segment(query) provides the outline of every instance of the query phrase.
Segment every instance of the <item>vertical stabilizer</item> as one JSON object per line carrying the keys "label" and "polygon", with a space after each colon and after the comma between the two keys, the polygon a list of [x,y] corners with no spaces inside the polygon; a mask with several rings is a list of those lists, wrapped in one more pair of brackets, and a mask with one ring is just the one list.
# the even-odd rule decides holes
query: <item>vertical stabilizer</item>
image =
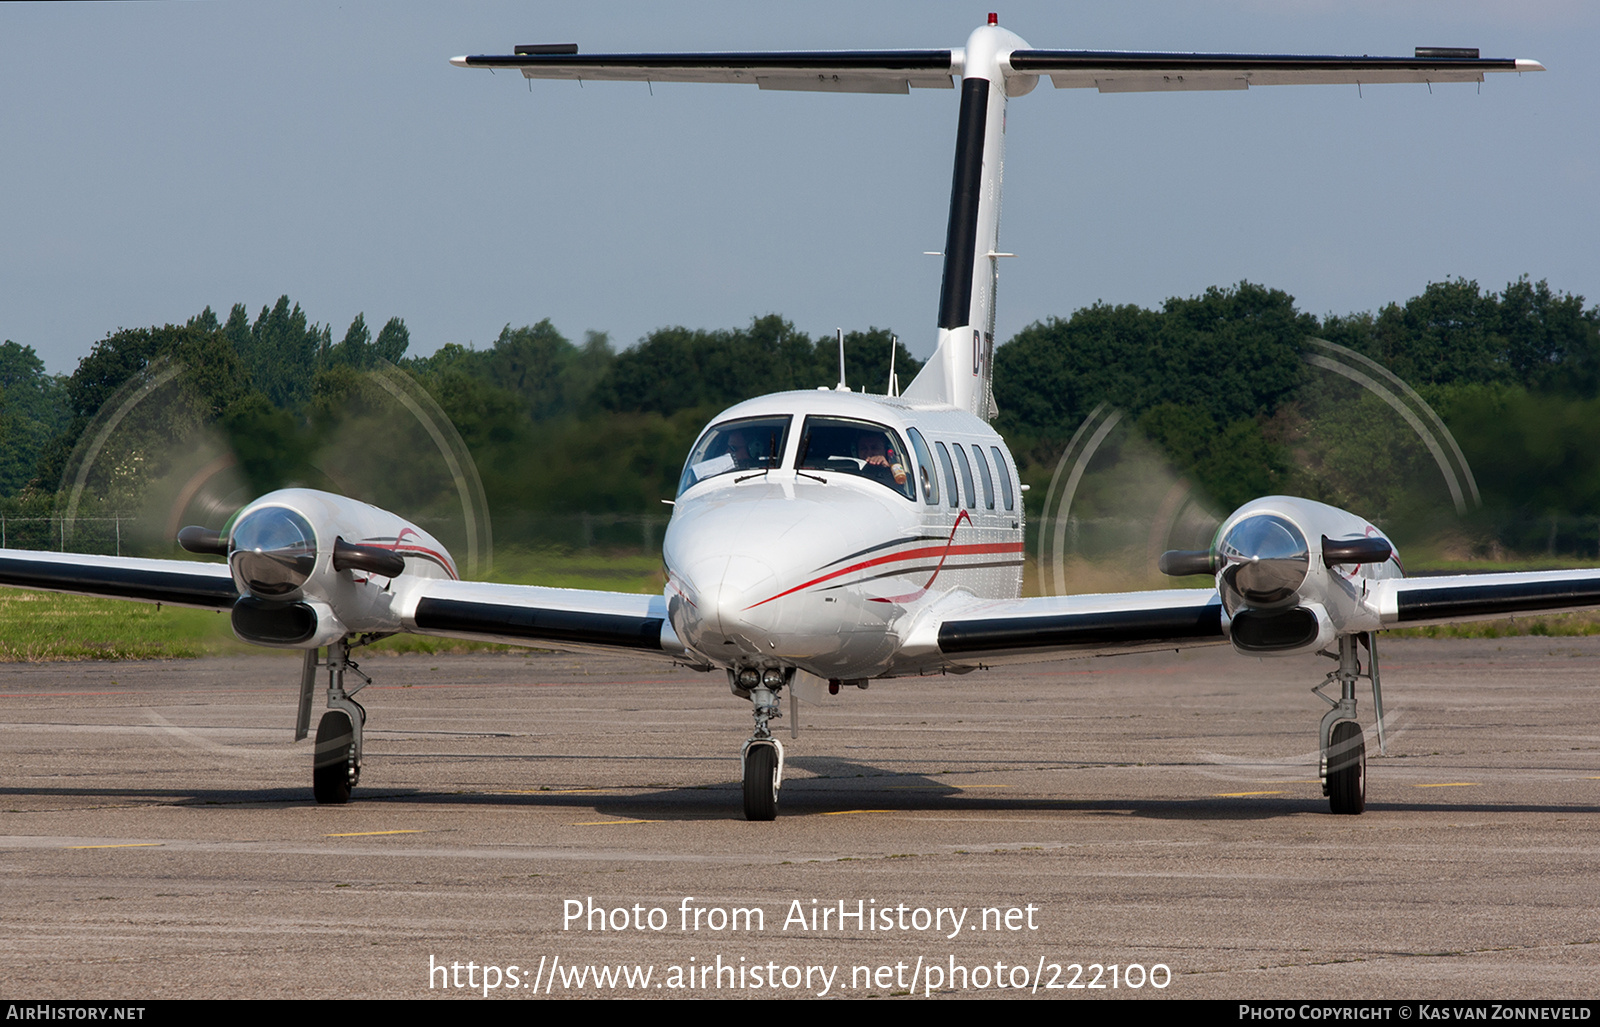
{"label": "vertical stabilizer", "polygon": [[1028,47],[1021,38],[991,23],[972,32],[964,53],[959,116],[938,320],[939,334],[935,354],[903,394],[917,402],[947,403],[989,420],[996,416],[992,380],[999,227],[1007,96],[1026,94],[1037,82],[1036,76],[1007,75],[1011,51]]}

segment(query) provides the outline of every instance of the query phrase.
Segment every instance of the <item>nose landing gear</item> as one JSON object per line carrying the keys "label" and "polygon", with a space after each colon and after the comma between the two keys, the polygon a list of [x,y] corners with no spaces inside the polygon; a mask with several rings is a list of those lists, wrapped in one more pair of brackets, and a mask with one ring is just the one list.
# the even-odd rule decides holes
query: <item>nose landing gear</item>
{"label": "nose landing gear", "polygon": [[[1324,681],[1311,690],[1333,707],[1323,717],[1320,727],[1320,776],[1324,795],[1329,798],[1331,813],[1345,815],[1361,814],[1365,809],[1366,759],[1363,732],[1356,718],[1355,685],[1364,676],[1372,685],[1380,752],[1385,751],[1383,713],[1374,635],[1370,633],[1339,635],[1338,669],[1328,673]],[[1364,675],[1361,671],[1357,650],[1357,638],[1369,649],[1369,669]],[[1341,686],[1341,698],[1336,701],[1320,691],[1337,680]]]}
{"label": "nose landing gear", "polygon": [[[327,703],[330,708],[321,718],[316,733],[313,775],[313,793],[317,804],[346,804],[360,777],[363,729],[366,718],[365,709],[351,697],[372,681],[349,657],[349,642],[341,640],[329,646],[326,664],[328,671]],[[295,738],[299,740],[307,736],[318,661],[316,650],[306,653],[302,682],[302,691]],[[343,686],[346,672],[361,678],[361,683],[348,690]]]}
{"label": "nose landing gear", "polygon": [[792,673],[779,668],[765,669],[748,668],[730,672],[730,679],[736,693],[744,692],[751,699],[755,724],[753,733],[741,750],[744,815],[749,821],[771,821],[775,819],[784,758],[781,742],[771,734],[770,721],[782,716],[778,695]]}

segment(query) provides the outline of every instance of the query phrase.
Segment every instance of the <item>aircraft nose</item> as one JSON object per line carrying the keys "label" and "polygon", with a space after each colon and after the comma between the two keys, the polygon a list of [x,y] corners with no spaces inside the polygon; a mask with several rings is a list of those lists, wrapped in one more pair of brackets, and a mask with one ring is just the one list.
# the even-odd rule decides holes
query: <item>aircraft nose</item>
{"label": "aircraft nose", "polygon": [[760,603],[778,576],[766,560],[754,555],[723,553],[700,561],[683,573],[686,594],[692,596],[697,614],[686,627],[689,644],[709,655],[759,654],[772,628]]}

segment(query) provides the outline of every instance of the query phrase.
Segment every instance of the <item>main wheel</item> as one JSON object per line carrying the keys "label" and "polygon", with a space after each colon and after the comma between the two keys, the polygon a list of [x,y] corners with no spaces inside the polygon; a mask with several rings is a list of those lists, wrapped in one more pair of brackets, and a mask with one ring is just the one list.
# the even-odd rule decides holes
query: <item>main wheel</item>
{"label": "main wheel", "polygon": [[1335,814],[1361,814],[1365,809],[1365,758],[1363,734],[1359,724],[1353,721],[1341,721],[1333,727],[1328,764],[1328,780],[1331,812]]}
{"label": "main wheel", "polygon": [[777,752],[772,745],[763,744],[751,747],[747,752],[744,762],[743,796],[745,819],[752,821],[770,821],[776,819],[777,807],[778,775]]}
{"label": "main wheel", "polygon": [[344,804],[349,801],[353,785],[354,737],[350,717],[342,710],[330,710],[321,718],[316,735],[313,777],[313,789],[316,802],[320,804]]}

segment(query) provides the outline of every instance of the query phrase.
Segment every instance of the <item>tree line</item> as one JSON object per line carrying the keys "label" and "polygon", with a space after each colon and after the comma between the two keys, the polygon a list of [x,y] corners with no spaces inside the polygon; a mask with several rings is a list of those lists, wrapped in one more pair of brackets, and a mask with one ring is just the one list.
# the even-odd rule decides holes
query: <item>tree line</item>
{"label": "tree line", "polygon": [[[994,353],[997,420],[1038,500],[1067,441],[1097,405],[1110,403],[1206,495],[1225,508],[1274,491],[1306,495],[1379,516],[1403,516],[1414,479],[1429,470],[1398,448],[1381,402],[1319,372],[1304,360],[1307,339],[1323,338],[1374,359],[1407,381],[1443,416],[1474,468],[1486,503],[1480,526],[1526,547],[1515,526],[1600,514],[1600,350],[1600,308],[1524,278],[1497,292],[1463,279],[1431,284],[1420,295],[1372,312],[1319,318],[1297,309],[1287,293],[1248,283],[1167,301],[1157,309],[1099,304],[1028,326]],[[832,386],[840,375],[834,336],[811,336],[775,314],[729,330],[664,327],[620,352],[596,332],[575,343],[548,322],[505,330],[483,349],[449,343],[428,356],[412,356],[406,324],[392,316],[375,333],[361,314],[338,336],[284,296],[252,315],[240,304],[221,319],[209,308],[184,323],[109,332],[68,376],[50,376],[30,346],[0,343],[0,499],[11,511],[50,506],[75,446],[111,396],[137,375],[166,362],[182,366],[200,414],[232,446],[250,487],[263,490],[304,478],[304,465],[358,396],[363,372],[384,360],[409,372],[453,421],[478,465],[496,524],[545,512],[661,512],[658,500],[671,497],[682,459],[705,420],[733,402],[774,391]],[[846,335],[846,379],[880,394],[887,388],[892,333],[873,327]],[[902,345],[895,345],[894,370],[906,384],[921,366]]]}

